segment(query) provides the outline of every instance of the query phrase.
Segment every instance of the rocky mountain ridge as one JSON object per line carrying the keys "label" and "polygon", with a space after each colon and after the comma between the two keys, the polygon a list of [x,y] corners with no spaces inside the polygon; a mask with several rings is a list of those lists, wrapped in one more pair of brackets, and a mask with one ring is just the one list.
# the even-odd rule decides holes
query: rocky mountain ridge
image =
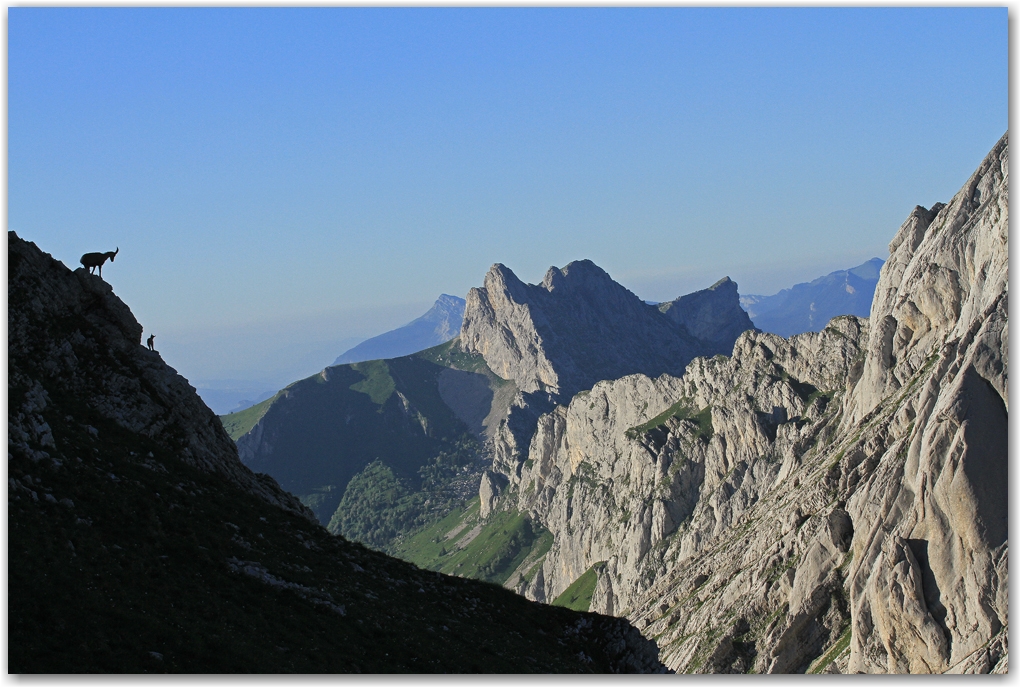
{"label": "rocky mountain ridge", "polygon": [[657,304],[657,309],[698,339],[708,343],[712,349],[724,354],[732,350],[734,344],[741,333],[754,328],[754,324],[742,306],[737,284],[728,277],[724,277],[708,288],[679,297],[673,301]]}
{"label": "rocky mountain ridge", "polygon": [[[847,508],[863,536],[855,539],[850,589],[855,631],[849,660],[849,670],[904,672],[979,671],[1006,667],[1008,559],[1008,134],[1004,136],[950,203],[934,212],[917,208],[890,245],[890,257],[878,286],[871,316],[873,323],[861,378],[849,395],[842,428],[869,427],[877,445],[857,444],[849,450],[866,451],[858,459],[877,458],[874,473],[856,489],[846,488]],[[879,604],[876,590],[892,590],[895,604]]]}
{"label": "rocky mountain ridge", "polygon": [[[502,378],[513,381],[521,392],[546,395],[553,400],[564,400],[604,379],[611,379],[638,372],[654,375],[669,372],[680,374],[693,357],[729,351],[738,333],[753,326],[737,302],[736,284],[726,279],[707,290],[678,299],[662,309],[648,305],[589,260],[579,260],[560,268],[551,267],[540,285],[524,284],[504,265],[494,264],[485,277],[484,286],[468,292],[460,343],[465,352],[481,355],[490,369]],[[711,340],[699,338],[694,332],[709,334]]]}
{"label": "rocky mountain ridge", "polygon": [[[9,390],[25,388],[24,401],[16,402],[17,394],[11,397],[10,411],[18,420],[9,427],[9,442],[27,452],[29,443],[52,446],[51,433],[41,415],[54,394],[73,398],[103,419],[162,444],[198,469],[217,475],[271,503],[310,518],[311,514],[300,502],[265,475],[254,473],[236,460],[236,448],[215,414],[205,406],[185,379],[163,363],[160,355],[141,346],[142,328],[108,283],[80,268],[72,274],[61,264],[9,231],[8,238],[9,297],[8,308],[8,356],[24,364],[9,371]],[[47,389],[38,380],[43,377],[50,381]]]}
{"label": "rocky mountain ridge", "polygon": [[[410,498],[428,481],[420,477],[434,465],[458,456],[450,467],[462,471],[454,491],[460,493],[460,481],[478,478],[483,465],[492,464],[492,448],[510,446],[496,435],[530,438],[537,415],[552,408],[559,388],[535,381],[540,375],[574,385],[590,382],[604,361],[612,371],[677,369],[696,352],[728,351],[736,331],[752,326],[739,306],[736,285],[726,278],[711,288],[678,299],[665,307],[666,314],[640,300],[590,261],[579,261],[561,269],[551,268],[542,286],[524,285],[504,266],[495,266],[486,277],[486,287],[469,293],[462,334],[446,344],[398,358],[329,367],[317,376],[291,384],[272,400],[224,419],[236,441],[242,461],[254,470],[267,472],[314,510],[321,522],[353,535],[362,529],[344,530],[340,523],[351,521],[344,511],[356,504],[364,511],[370,501],[383,510],[404,509],[408,501],[379,502],[387,490],[370,482],[391,481]],[[496,351],[527,351],[524,357],[506,367]],[[354,478],[357,487],[366,492],[343,499]],[[727,325],[703,340],[690,332],[707,333],[720,323]],[[363,472],[378,458],[382,464],[371,468],[371,481]],[[422,495],[434,509],[437,494]],[[444,487],[443,503],[451,502]],[[475,341],[477,351],[463,341]],[[404,530],[388,530],[396,537]],[[402,522],[420,522],[408,516]]]}
{"label": "rocky mountain ridge", "polygon": [[533,435],[497,434],[496,461],[479,488],[482,505],[491,513],[525,511],[554,537],[545,556],[521,568],[507,583],[534,599],[551,600],[586,576],[593,580],[591,609],[627,617],[660,645],[666,664],[680,672],[1003,672],[1008,670],[1007,603],[1008,136],[1004,136],[950,204],[915,209],[893,239],[868,319],[835,318],[823,331],[784,338],[756,331],[742,333],[729,357],[696,358],[681,377],[634,375],[600,383],[535,419]]}
{"label": "rocky mountain ridge", "polygon": [[[727,279],[695,297],[649,307],[586,261],[551,270],[541,285],[526,285],[500,264],[491,268],[483,287],[469,293],[462,336],[429,356],[452,375],[480,374],[493,398],[499,382],[504,405],[496,413],[481,384],[475,402],[444,404],[479,437],[491,441],[492,466],[481,476],[477,504],[464,506],[408,549],[409,558],[455,573],[472,547],[504,565],[496,580],[532,599],[570,603],[630,619],[661,647],[664,663],[680,672],[1003,672],[1008,670],[1006,486],[1008,395],[1008,136],[1004,136],[960,192],[946,205],[915,209],[897,233],[881,271],[869,317],[835,317],[823,329],[786,338],[759,331],[743,331],[727,351],[713,350],[705,335],[740,318],[711,316],[713,305],[737,300]],[[636,332],[670,332],[668,340],[645,344],[635,355],[651,372],[627,370],[622,359]],[[680,324],[670,319],[682,312],[701,320]],[[687,360],[680,370],[656,366]],[[481,552],[488,540],[501,548]]]}

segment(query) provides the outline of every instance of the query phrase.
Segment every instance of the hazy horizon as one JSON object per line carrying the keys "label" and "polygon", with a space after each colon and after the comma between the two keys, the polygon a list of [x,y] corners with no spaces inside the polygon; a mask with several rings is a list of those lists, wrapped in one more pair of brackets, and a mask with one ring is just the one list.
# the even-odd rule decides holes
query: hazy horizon
{"label": "hazy horizon", "polygon": [[886,255],[886,246],[914,206],[948,201],[1008,127],[1007,8],[84,8],[16,7],[8,9],[8,227],[73,268],[84,251],[121,249],[103,276],[133,311],[167,362],[197,386],[215,382],[279,386],[314,373],[357,342],[404,324],[423,313],[442,292],[463,297],[497,261],[528,282],[539,282],[548,267],[588,257],[644,300],[668,300],[731,276],[743,294],[766,294]]}

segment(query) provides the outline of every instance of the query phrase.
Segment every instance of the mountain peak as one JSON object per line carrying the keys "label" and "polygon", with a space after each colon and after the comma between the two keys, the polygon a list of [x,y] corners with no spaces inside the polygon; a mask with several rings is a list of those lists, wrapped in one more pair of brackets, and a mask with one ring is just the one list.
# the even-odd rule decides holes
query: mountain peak
{"label": "mountain peak", "polygon": [[584,259],[570,262],[562,268],[550,267],[543,280],[542,287],[551,292],[556,288],[603,288],[611,285],[620,287],[607,272],[590,260]]}
{"label": "mountain peak", "polygon": [[[540,285],[525,285],[504,265],[494,265],[486,276],[484,289],[472,289],[467,300],[461,341],[467,351],[481,354],[495,374],[514,381],[523,392],[542,391],[564,399],[600,381],[638,372],[656,376],[666,372],[679,375],[694,356],[731,351],[733,340],[721,347],[714,332],[707,338],[698,338],[678,315],[665,316],[642,301],[591,260],[577,260],[561,268],[550,267]],[[732,302],[716,315],[715,325],[725,325],[726,331],[751,328],[750,322],[738,306],[734,284]],[[712,302],[705,302],[699,316],[712,312],[727,299],[730,288],[723,285]]]}
{"label": "mountain peak", "polygon": [[[483,288],[489,292],[499,292],[504,291],[508,293],[521,294],[526,285],[519,279],[513,271],[501,263],[496,263],[491,266],[484,279],[483,284]],[[467,300],[471,301],[470,294]]]}
{"label": "mountain peak", "polygon": [[706,289],[682,296],[672,301],[657,305],[659,311],[682,326],[692,335],[711,344],[722,352],[729,354],[737,338],[742,332],[755,327],[746,313],[740,306],[737,284],[726,275]]}
{"label": "mountain peak", "polygon": [[848,273],[856,276],[862,279],[871,280],[877,280],[880,274],[881,268],[884,263],[882,259],[875,257],[856,267],[847,270]]}
{"label": "mountain peak", "polygon": [[[873,297],[884,262],[878,258],[873,258],[860,265],[849,269],[835,271],[811,281],[797,284],[770,296],[750,295],[741,297],[741,304],[745,307],[757,328],[786,337],[809,331],[821,331],[832,318],[842,315],[869,317]],[[901,242],[909,232],[911,245],[917,245],[927,226],[922,220],[931,213],[920,207],[912,212],[905,226],[911,226],[908,232],[901,231]]]}
{"label": "mountain peak", "polygon": [[458,334],[462,323],[465,305],[465,300],[448,294],[442,294],[425,314],[403,326],[364,341],[340,355],[332,365],[336,365],[404,356],[447,342]]}
{"label": "mountain peak", "polygon": [[441,294],[435,302],[433,307],[442,306],[463,306],[464,302],[464,299],[459,297],[447,294]]}

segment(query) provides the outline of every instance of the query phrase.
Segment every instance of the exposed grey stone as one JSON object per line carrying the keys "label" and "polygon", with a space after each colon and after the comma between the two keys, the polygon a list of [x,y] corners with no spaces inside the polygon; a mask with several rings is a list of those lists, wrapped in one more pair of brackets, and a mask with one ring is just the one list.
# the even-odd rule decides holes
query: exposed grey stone
{"label": "exposed grey stone", "polygon": [[[670,303],[672,314],[667,317],[616,282],[605,271],[586,259],[559,268],[550,268],[540,286],[522,283],[505,265],[493,265],[486,276],[483,287],[472,289],[468,294],[460,340],[466,351],[482,354],[490,369],[502,378],[514,381],[521,392],[549,394],[554,400],[568,398],[600,381],[639,372],[652,375],[668,372],[679,375],[694,356],[730,352],[735,332],[752,327],[749,319],[739,307],[735,284],[726,280],[712,288]],[[697,338],[693,331],[706,335],[708,339]]]}
{"label": "exposed grey stone", "polygon": [[488,470],[483,473],[481,480],[479,489],[480,501],[480,514],[482,518],[486,517],[491,513],[496,502],[505,485],[507,480],[502,476]]}
{"label": "exposed grey stone", "polygon": [[[527,511],[555,535],[529,598],[553,599],[593,565],[598,575],[592,609],[624,616],[660,644],[664,663],[680,672],[799,672],[1003,672],[1008,670],[1007,476],[1008,398],[1008,140],[1005,135],[960,192],[945,206],[915,209],[893,241],[876,290],[871,319],[836,317],[822,331],[785,338],[752,330],[739,335],[730,357],[694,358],[680,376],[635,374],[601,382],[533,418],[533,434],[498,433],[494,468],[509,482],[496,507]],[[506,308],[520,316],[492,322],[540,322],[523,304],[527,287],[499,272],[490,286],[506,283],[490,312]],[[505,346],[492,359],[508,361],[507,371],[556,372],[556,365],[522,364]],[[549,377],[542,388],[567,388],[560,377]],[[550,274],[546,283],[560,289],[560,277]],[[480,309],[492,302],[477,294]]]}
{"label": "exposed grey stone", "polygon": [[754,327],[753,323],[741,306],[736,282],[725,276],[709,288],[679,297],[673,301],[659,304],[658,309],[697,338],[710,344],[722,353],[728,353],[741,333]]}

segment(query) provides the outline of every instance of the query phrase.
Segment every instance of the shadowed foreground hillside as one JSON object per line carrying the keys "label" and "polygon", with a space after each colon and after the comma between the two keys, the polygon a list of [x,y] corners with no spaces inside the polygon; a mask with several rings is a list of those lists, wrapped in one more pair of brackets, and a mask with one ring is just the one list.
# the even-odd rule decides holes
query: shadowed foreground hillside
{"label": "shadowed foreground hillside", "polygon": [[9,428],[8,659],[11,673],[120,672],[566,672],[662,671],[655,647],[624,620],[539,605],[493,585],[428,572],[327,533],[304,506],[272,481],[245,468],[215,415],[201,403],[185,380],[140,344],[141,327],[105,282],[80,270],[73,272],[10,232],[9,237]]}

